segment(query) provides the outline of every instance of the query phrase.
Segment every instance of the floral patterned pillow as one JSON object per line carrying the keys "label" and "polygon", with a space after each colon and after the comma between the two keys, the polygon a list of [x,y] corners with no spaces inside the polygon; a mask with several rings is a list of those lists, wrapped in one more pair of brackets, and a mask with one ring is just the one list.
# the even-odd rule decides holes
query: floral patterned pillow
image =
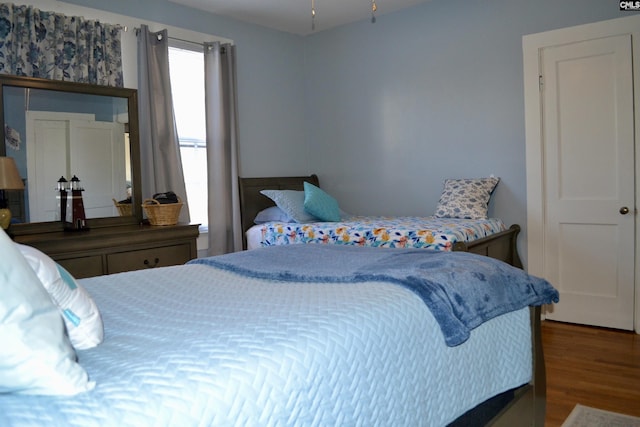
{"label": "floral patterned pillow", "polygon": [[439,217],[475,219],[487,219],[488,204],[492,193],[499,182],[499,178],[490,177],[492,178],[466,179],[449,179],[445,180],[443,190],[435,212],[434,216]]}

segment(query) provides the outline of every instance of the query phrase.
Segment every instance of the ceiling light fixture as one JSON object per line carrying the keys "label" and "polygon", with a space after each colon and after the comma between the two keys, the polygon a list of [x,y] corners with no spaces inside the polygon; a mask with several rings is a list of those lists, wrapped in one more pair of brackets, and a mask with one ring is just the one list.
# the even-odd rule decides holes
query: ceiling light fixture
{"label": "ceiling light fixture", "polygon": [[[311,0],[311,27],[312,31],[315,31],[316,25],[316,15],[315,0]],[[375,23],[376,21],[376,17],[377,7],[376,0],[371,0],[371,23]]]}
{"label": "ceiling light fixture", "polygon": [[373,0],[371,1],[372,5],[371,9],[372,13],[371,18],[371,23],[375,23],[376,21],[376,17],[377,5],[375,0]]}

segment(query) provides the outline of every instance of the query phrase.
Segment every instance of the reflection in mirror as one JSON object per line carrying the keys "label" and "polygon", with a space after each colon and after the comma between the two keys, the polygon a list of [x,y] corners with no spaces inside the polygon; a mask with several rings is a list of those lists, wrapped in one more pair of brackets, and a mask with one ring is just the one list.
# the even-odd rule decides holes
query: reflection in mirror
{"label": "reflection in mirror", "polygon": [[118,216],[118,212],[112,200],[125,200],[131,185],[131,167],[126,155],[129,151],[125,125],[128,121],[126,99],[73,93],[58,93],[47,90],[10,87],[4,91],[5,125],[9,127],[13,136],[13,155],[22,177],[26,177],[24,220],[31,222],[60,220],[60,208],[55,185],[61,176],[69,180],[75,175],[81,180],[84,190],[83,201],[87,218]]}
{"label": "reflection in mirror", "polygon": [[[137,125],[137,102],[135,90],[11,76],[0,76],[0,90],[2,97],[2,117],[6,144],[3,148],[7,156],[14,158],[25,184],[25,192],[14,192],[9,198],[13,214],[13,224],[56,221],[60,221],[60,200],[55,186],[61,177],[69,180],[75,175],[80,179],[84,190],[82,194],[87,220],[114,217],[123,221],[137,222],[140,218],[139,171],[139,151]],[[130,197],[132,201],[132,210],[119,209],[114,202],[124,201]],[[122,213],[131,217],[122,217]]]}

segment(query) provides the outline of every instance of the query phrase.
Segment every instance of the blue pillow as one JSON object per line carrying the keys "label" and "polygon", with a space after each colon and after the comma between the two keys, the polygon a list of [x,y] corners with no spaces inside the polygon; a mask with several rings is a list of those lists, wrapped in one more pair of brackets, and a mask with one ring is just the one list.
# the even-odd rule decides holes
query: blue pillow
{"label": "blue pillow", "polygon": [[286,213],[294,222],[301,223],[306,223],[319,221],[316,217],[305,211],[304,204],[305,195],[304,191],[290,190],[261,190],[260,193],[272,199],[280,209]]}
{"label": "blue pillow", "polygon": [[4,231],[0,230],[0,251],[2,258],[0,265],[0,393],[8,393],[52,395],[72,395],[89,390],[96,384],[88,381],[87,372],[76,362],[76,355],[66,334],[62,316],[30,265]]}
{"label": "blue pillow", "polygon": [[337,222],[341,220],[341,216],[339,206],[337,200],[316,186],[307,182],[304,182],[304,208],[309,213],[323,221]]}

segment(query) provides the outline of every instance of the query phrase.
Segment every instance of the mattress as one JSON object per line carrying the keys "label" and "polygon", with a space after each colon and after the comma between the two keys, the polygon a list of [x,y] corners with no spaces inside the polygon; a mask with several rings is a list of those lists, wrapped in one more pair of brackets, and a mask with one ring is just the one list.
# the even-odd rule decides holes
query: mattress
{"label": "mattress", "polygon": [[352,216],[346,222],[283,223],[271,222],[253,226],[246,233],[248,250],[263,246],[305,243],[330,243],[334,244],[402,248],[421,248],[445,251],[450,251],[456,242],[470,242],[508,229],[503,221],[497,218],[479,219],[466,219],[427,217]]}
{"label": "mattress", "polygon": [[290,283],[245,277],[203,265],[186,265],[96,277],[80,280],[100,307],[105,327],[105,341],[97,348],[78,352],[79,361],[96,385],[93,391],[71,397],[0,395],[0,425],[5,426],[285,426],[442,426],[491,396],[528,382],[531,378],[531,337],[528,308],[501,315],[474,329],[465,344],[448,348],[434,318],[420,298],[403,287],[381,282],[345,283]]}

